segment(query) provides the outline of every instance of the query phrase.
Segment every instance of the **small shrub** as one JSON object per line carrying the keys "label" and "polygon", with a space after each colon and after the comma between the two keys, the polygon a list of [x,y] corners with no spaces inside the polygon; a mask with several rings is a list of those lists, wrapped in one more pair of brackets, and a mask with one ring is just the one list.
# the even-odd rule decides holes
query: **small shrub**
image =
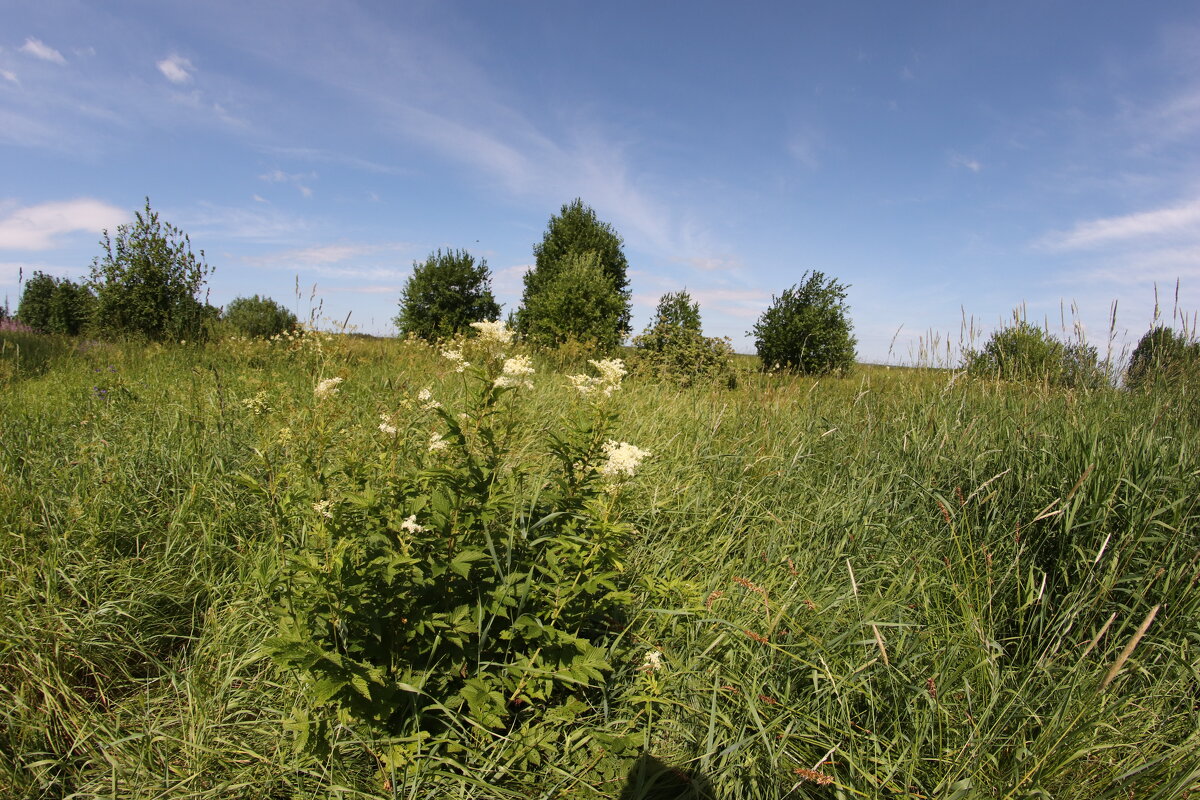
{"label": "small shrub", "polygon": [[474,257],[465,251],[437,251],[430,255],[424,263],[414,263],[413,273],[405,284],[400,300],[400,311],[394,321],[401,335],[413,335],[429,341],[447,339],[467,331],[471,322],[482,319],[495,320],[501,312],[491,289],[490,271],[484,258],[476,263]]}
{"label": "small shrub", "polygon": [[732,361],[733,349],[728,339],[703,337],[698,305],[686,291],[664,294],[659,303],[654,319],[644,332],[633,340],[635,351],[632,366],[635,374],[651,377],[684,386],[700,383],[723,383],[732,388],[737,384]]}
{"label": "small shrub", "polygon": [[1177,384],[1200,375],[1200,343],[1189,341],[1188,336],[1163,326],[1157,326],[1145,334],[1139,341],[1133,353],[1126,373],[1125,382],[1131,388],[1140,389],[1159,383],[1170,383]]}
{"label": "small shrub", "polygon": [[240,297],[230,302],[221,316],[222,320],[241,335],[251,338],[269,338],[294,331],[298,324],[295,314],[271,298],[255,295],[249,298]]}
{"label": "small shrub", "polygon": [[[510,354],[511,334],[502,323],[485,323],[474,339],[461,339],[445,351],[448,379],[463,380],[467,400],[460,416],[446,393],[427,388],[381,419],[377,452],[352,456],[314,477],[298,508],[306,522],[280,586],[281,632],[266,645],[278,663],[302,675],[315,701],[368,735],[377,758],[388,768],[402,771],[419,753],[454,752],[488,738],[519,744],[527,734],[539,743],[516,746],[514,758],[524,765],[553,757],[562,726],[532,727],[572,719],[585,708],[586,692],[610,669],[604,644],[619,626],[630,597],[618,587],[621,557],[634,531],[622,518],[619,489],[647,453],[609,438],[613,419],[603,402],[620,374],[608,361],[606,376],[586,383],[593,402],[577,427],[547,437],[545,461],[515,450],[522,428],[521,400],[534,372],[529,356]],[[351,379],[330,378],[317,385],[314,401],[319,416],[332,416]],[[324,723],[292,720],[291,726],[320,745]]]}
{"label": "small shrub", "polygon": [[846,286],[818,271],[805,272],[800,282],[773,299],[772,303],[753,327],[757,351],[765,370],[780,369],[809,374],[823,374],[848,371],[854,364],[856,339],[851,334],[852,325],[848,317],[849,308],[846,302]]}
{"label": "small shrub", "polygon": [[1015,313],[1013,323],[993,332],[982,351],[968,350],[964,355],[964,367],[970,375],[1020,382],[1038,382],[1074,388],[1096,388],[1105,382],[1105,375],[1099,364],[1096,349],[1082,341],[1062,342]]}
{"label": "small shrub", "polygon": [[18,318],[37,332],[75,336],[83,332],[89,322],[93,309],[95,298],[87,288],[68,279],[59,279],[36,270],[25,285],[18,307]]}

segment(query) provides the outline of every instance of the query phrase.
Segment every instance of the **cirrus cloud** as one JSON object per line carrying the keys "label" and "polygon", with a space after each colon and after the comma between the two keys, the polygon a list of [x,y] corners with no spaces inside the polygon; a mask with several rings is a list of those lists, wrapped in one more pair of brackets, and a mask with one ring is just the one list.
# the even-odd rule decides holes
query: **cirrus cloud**
{"label": "cirrus cloud", "polygon": [[65,59],[59,51],[47,45],[40,40],[29,36],[19,51],[39,59],[59,64],[61,65],[66,63]]}

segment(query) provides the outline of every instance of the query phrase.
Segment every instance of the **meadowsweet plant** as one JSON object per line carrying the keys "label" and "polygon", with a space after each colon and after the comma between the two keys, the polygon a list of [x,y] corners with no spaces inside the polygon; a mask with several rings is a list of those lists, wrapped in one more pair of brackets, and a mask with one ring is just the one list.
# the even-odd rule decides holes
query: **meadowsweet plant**
{"label": "meadowsweet plant", "polygon": [[[647,453],[610,437],[611,412],[593,403],[576,404],[583,419],[542,443],[542,458],[532,458],[522,413],[538,375],[529,355],[511,353],[512,335],[502,323],[476,323],[474,338],[460,338],[448,346],[443,381],[465,383],[461,404],[436,385],[424,388],[398,412],[381,418],[375,453],[352,452],[323,470],[323,493],[300,507],[303,524],[278,587],[279,633],[266,647],[276,661],[301,676],[317,715],[299,715],[289,723],[306,745],[320,745],[335,721],[367,740],[393,785],[430,754],[459,758],[482,747],[505,750],[513,764],[535,764],[552,756],[567,728],[546,720],[568,721],[588,711],[588,699],[610,669],[610,646],[623,627],[630,596],[621,587],[621,554],[633,535],[612,484],[632,480]],[[612,395],[623,371],[620,362],[599,362],[596,396]]]}

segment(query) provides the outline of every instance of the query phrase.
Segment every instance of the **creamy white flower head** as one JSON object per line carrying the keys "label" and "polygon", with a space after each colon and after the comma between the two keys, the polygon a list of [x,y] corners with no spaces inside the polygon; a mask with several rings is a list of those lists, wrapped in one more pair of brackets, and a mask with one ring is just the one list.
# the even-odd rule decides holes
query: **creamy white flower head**
{"label": "creamy white flower head", "polygon": [[446,358],[455,364],[455,370],[458,374],[463,372],[471,365],[465,359],[461,350],[446,350],[442,352],[442,356]]}
{"label": "creamy white flower head", "polygon": [[572,387],[577,390],[583,395],[587,396],[595,389],[598,382],[598,379],[582,374],[577,375],[570,375],[566,376],[567,380],[571,383]]}
{"label": "creamy white flower head", "polygon": [[662,654],[659,650],[653,649],[648,651],[645,655],[642,669],[647,672],[660,671],[663,667]]}
{"label": "creamy white flower head", "polygon": [[607,458],[606,462],[599,467],[599,472],[606,477],[618,478],[622,476],[629,477],[634,476],[642,461],[653,454],[649,451],[643,450],[631,444],[608,439],[602,447],[602,451]]}
{"label": "creamy white flower head", "polygon": [[331,503],[330,499],[313,503],[312,508],[319,514],[327,518],[332,518],[332,514],[329,510]]}
{"label": "creamy white flower head", "polygon": [[521,387],[532,389],[534,384],[524,377],[535,373],[531,358],[525,354],[507,359],[504,363],[501,375],[495,379],[494,384],[498,388]]}
{"label": "creamy white flower head", "polygon": [[446,450],[449,446],[449,442],[444,439],[441,433],[435,432],[430,437],[428,448],[429,451],[434,453]]}
{"label": "creamy white flower head", "polygon": [[381,414],[381,422],[379,426],[380,431],[387,435],[395,436],[398,432],[398,429],[392,423],[393,421],[391,416],[385,413],[386,414]]}
{"label": "creamy white flower head", "polygon": [[400,525],[401,529],[410,533],[418,533],[426,531],[428,529],[416,522],[416,515],[414,514],[406,518]]}
{"label": "creamy white flower head", "polygon": [[339,389],[338,387],[344,380],[340,377],[334,377],[320,381],[314,391],[315,397],[322,398],[338,393]]}
{"label": "creamy white flower head", "polygon": [[506,345],[512,342],[515,333],[507,329],[506,325],[503,321],[497,320],[495,321],[483,321],[470,323],[471,327],[476,329],[479,333],[479,339],[486,343],[494,343],[502,345]]}
{"label": "creamy white flower head", "polygon": [[606,359],[604,360],[589,360],[589,364],[593,366],[600,374],[600,380],[606,383],[617,384],[619,385],[622,379],[627,373],[624,363],[621,359]]}
{"label": "creamy white flower head", "polygon": [[422,389],[418,393],[417,398],[422,410],[434,410],[442,407],[441,403],[433,398],[431,388],[427,387]]}

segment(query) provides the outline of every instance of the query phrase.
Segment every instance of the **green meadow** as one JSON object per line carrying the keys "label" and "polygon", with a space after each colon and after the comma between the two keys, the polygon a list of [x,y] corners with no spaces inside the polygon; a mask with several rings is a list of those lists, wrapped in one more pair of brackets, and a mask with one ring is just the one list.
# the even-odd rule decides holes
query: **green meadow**
{"label": "green meadow", "polygon": [[[1200,791],[1200,409],[1187,385],[1081,391],[974,378],[952,370],[859,366],[844,378],[759,373],[740,363],[735,387],[678,387],[630,376],[603,401],[607,435],[651,454],[591,500],[611,539],[612,595],[621,610],[586,632],[595,669],[575,677],[553,676],[543,697],[518,689],[476,702],[462,687],[495,666],[480,658],[439,677],[440,654],[391,680],[420,701],[405,735],[387,742],[321,682],[279,655],[298,555],[312,554],[305,591],[319,592],[327,538],[348,542],[390,496],[372,493],[372,475],[407,486],[456,479],[426,444],[473,403],[473,384],[435,348],[398,341],[322,334],[294,341],[156,345],[96,344],[7,334],[0,362],[0,796],[15,798],[881,798],[1183,798]],[[494,401],[505,434],[485,486],[505,486],[512,514],[493,528],[528,537],[537,531],[523,521],[555,469],[551,446],[593,409],[566,376],[592,369],[567,357],[533,353],[531,380]],[[478,568],[454,553],[446,541],[447,584],[469,588]],[[464,610],[468,637],[503,615],[482,601]],[[388,528],[420,530],[430,501]],[[428,629],[430,652],[445,653],[450,629]],[[357,690],[367,704],[383,703],[383,680]],[[582,556],[563,584],[587,582],[590,563]],[[434,413],[417,399],[424,388],[445,407]],[[343,380],[323,398],[313,390],[334,376]]]}

